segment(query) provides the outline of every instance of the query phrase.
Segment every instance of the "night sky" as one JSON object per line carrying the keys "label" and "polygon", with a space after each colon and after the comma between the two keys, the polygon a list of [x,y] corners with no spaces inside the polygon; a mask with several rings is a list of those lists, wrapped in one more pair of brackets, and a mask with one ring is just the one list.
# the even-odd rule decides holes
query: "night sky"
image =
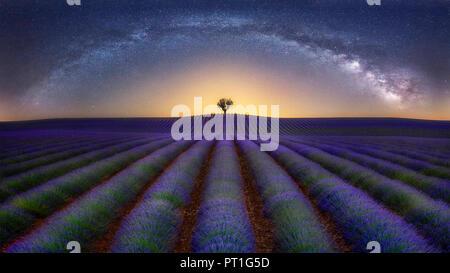
{"label": "night sky", "polygon": [[82,7],[69,7],[64,0],[0,0],[0,121],[65,117],[124,117],[169,116],[173,106],[177,104],[193,105],[193,96],[203,96],[204,104],[211,104],[221,97],[231,97],[238,104],[279,104],[281,117],[351,117],[360,116],[399,117],[450,120],[450,0],[382,0],[381,6],[368,6],[366,0],[292,1],[269,1],[261,0],[221,1],[81,0]]}

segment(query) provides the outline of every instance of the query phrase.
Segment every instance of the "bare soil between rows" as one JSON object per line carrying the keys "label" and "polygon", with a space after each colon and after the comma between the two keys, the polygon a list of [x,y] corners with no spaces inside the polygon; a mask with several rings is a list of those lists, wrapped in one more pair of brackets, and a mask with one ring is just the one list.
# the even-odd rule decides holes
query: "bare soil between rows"
{"label": "bare soil between rows", "polygon": [[88,252],[97,253],[106,253],[110,252],[115,236],[119,229],[122,223],[125,219],[141,202],[145,194],[150,187],[154,185],[154,184],[163,173],[165,173],[168,168],[174,164],[181,155],[185,153],[188,149],[192,147],[192,144],[175,157],[170,163],[166,165],[160,173],[148,181],[144,187],[134,199],[133,201],[123,207],[118,214],[119,216],[109,225],[108,232],[101,238],[96,240],[91,244]]}
{"label": "bare soil between rows", "polygon": [[103,179],[100,183],[96,184],[78,196],[68,199],[68,202],[53,212],[48,216],[43,218],[38,218],[29,229],[25,231],[20,235],[16,237],[9,243],[0,249],[0,253],[5,253],[8,249],[8,248],[16,243],[34,232],[46,223],[50,219],[62,211],[63,211],[69,207],[78,200],[82,198],[87,195],[95,189],[108,182],[113,177],[118,175],[127,169],[133,162],[126,167],[110,175]]}
{"label": "bare soil between rows", "polygon": [[300,192],[308,199],[316,216],[317,216],[320,223],[325,229],[328,234],[331,238],[337,248],[338,252],[345,253],[351,252],[355,247],[345,240],[339,227],[330,214],[320,209],[318,205],[318,201],[310,196],[308,189],[305,188],[300,181],[291,175],[279,162],[274,159],[273,161],[288,174],[291,178],[296,183],[298,187]]}
{"label": "bare soil between rows", "polygon": [[192,248],[191,243],[194,230],[197,223],[198,213],[201,206],[204,187],[205,181],[209,171],[213,153],[215,149],[217,142],[215,142],[211,148],[204,163],[203,164],[200,169],[200,173],[196,177],[194,188],[190,195],[190,203],[181,209],[181,212],[183,216],[183,219],[178,236],[175,242],[175,246],[173,252],[178,253],[188,253],[192,252]]}
{"label": "bare soil between rows", "polygon": [[239,160],[240,168],[240,172],[243,179],[243,190],[247,211],[254,234],[256,253],[270,253],[275,251],[276,247],[274,243],[274,232],[271,220],[264,216],[264,205],[256,185],[253,175],[246,159],[235,142],[236,149]]}

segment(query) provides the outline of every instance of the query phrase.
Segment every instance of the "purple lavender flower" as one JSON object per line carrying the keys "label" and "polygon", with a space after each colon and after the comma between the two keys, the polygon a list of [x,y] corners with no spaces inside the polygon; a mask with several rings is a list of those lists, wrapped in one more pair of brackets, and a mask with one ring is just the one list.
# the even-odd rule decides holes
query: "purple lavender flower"
{"label": "purple lavender flower", "polygon": [[161,175],[155,183],[144,195],[140,203],[123,222],[114,240],[112,248],[112,252],[168,252],[174,248],[174,241],[179,230],[182,219],[180,208],[189,203],[189,196],[192,191],[201,166],[212,146],[213,142],[205,141],[199,141],[183,154]]}
{"label": "purple lavender flower", "polygon": [[41,184],[49,180],[81,167],[85,166],[96,161],[130,149],[148,143],[151,139],[143,139],[115,145],[104,148],[83,154],[61,161],[48,165],[32,169],[27,171],[0,181],[0,197],[2,201],[11,196],[8,192],[2,191],[2,185],[5,185],[9,188],[13,189],[15,193],[23,192]]}
{"label": "purple lavender flower", "polygon": [[250,167],[255,178],[255,181],[263,200],[265,213],[270,219],[274,228],[276,243],[280,251],[285,252],[333,252],[335,247],[331,241],[329,236],[321,225],[309,202],[301,192],[296,184],[284,170],[282,170],[270,156],[265,153],[259,151],[259,147],[251,141],[237,141],[238,145],[249,163]]}
{"label": "purple lavender flower", "polygon": [[201,252],[242,253],[253,252],[255,248],[255,244],[252,230],[246,210],[242,190],[243,183],[240,174],[240,170],[239,163],[233,142],[229,141],[219,141],[215,149],[209,172],[205,182],[205,188],[201,207],[199,212],[197,224],[192,239],[192,247],[194,252]]}
{"label": "purple lavender flower", "polygon": [[[361,165],[372,169],[393,179],[400,180],[426,193],[432,197],[437,199],[441,199],[447,202],[450,202],[450,187],[448,187],[448,181],[434,177],[430,177],[420,174],[396,164],[384,160],[378,159],[343,148],[333,146],[324,144],[320,144],[313,142],[304,142],[319,149],[337,156],[342,157],[355,162]],[[306,148],[313,152],[315,152],[310,148]]]}
{"label": "purple lavender flower", "polygon": [[46,217],[67,203],[71,200],[120,170],[126,167],[133,162],[166,145],[173,141],[169,139],[154,141],[148,144],[131,149],[71,172],[61,177],[51,180],[44,184],[24,193],[16,195],[0,206],[0,221],[2,228],[0,231],[0,247],[9,241],[21,234],[32,226],[38,218]]}
{"label": "purple lavender flower", "polygon": [[310,191],[311,196],[319,202],[319,208],[331,214],[333,218],[342,230],[344,238],[354,245],[356,251],[364,252],[366,245],[369,241],[377,241],[381,244],[383,252],[426,252],[435,251],[414,229],[411,225],[407,223],[400,217],[392,213],[377,203],[365,193],[348,184],[324,169],[319,165],[311,162],[305,158],[281,145],[276,151],[269,153],[295,177],[299,179]]}
{"label": "purple lavender flower", "polygon": [[184,150],[188,148],[193,143],[188,141],[180,141],[161,148],[150,155],[138,161],[128,168],[104,184],[97,187],[65,209],[57,213],[51,217],[39,228],[32,233],[19,240],[8,248],[6,252],[65,252],[66,243],[74,240],[79,242],[88,249],[92,242],[106,233],[111,222],[118,217],[120,209],[127,204],[133,201],[140,191],[150,180],[158,175],[168,163]]}

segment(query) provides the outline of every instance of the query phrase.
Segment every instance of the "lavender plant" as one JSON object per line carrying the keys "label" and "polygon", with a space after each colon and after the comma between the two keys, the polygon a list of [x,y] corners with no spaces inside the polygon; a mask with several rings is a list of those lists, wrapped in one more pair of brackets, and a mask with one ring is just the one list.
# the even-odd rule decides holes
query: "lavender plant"
{"label": "lavender plant", "polygon": [[213,142],[207,141],[202,141],[197,143],[177,159],[158,179],[155,183],[144,195],[140,203],[123,222],[114,240],[112,248],[112,252],[128,252],[135,253],[142,252],[146,253],[157,252],[168,252],[172,250],[182,221],[181,208],[189,203],[189,196],[193,189],[196,178],[200,171],[201,166],[212,146]]}
{"label": "lavender plant", "polygon": [[277,248],[282,252],[333,252],[335,248],[329,236],[321,225],[309,202],[301,192],[296,184],[284,170],[280,168],[270,156],[260,151],[258,146],[252,142],[248,141],[237,141],[238,145],[249,164],[256,181],[257,187],[262,196],[265,207],[265,212],[271,220],[274,229]]}
{"label": "lavender plant", "polygon": [[367,141],[367,137],[363,138],[359,138],[353,137],[349,139],[348,137],[344,138],[340,137],[336,139],[336,137],[332,138],[328,137],[326,138],[320,138],[320,142],[325,140],[331,142],[330,144],[337,142],[342,142],[342,143],[368,147],[379,150],[389,152],[395,154],[404,156],[408,158],[413,159],[424,161],[436,165],[438,165],[449,168],[450,166],[450,159],[446,159],[440,156],[429,155],[423,152],[419,152],[408,148],[402,149],[397,146],[393,146],[379,143],[375,141]]}
{"label": "lavender plant", "polygon": [[53,154],[48,154],[42,157],[26,161],[24,161],[9,165],[0,167],[0,177],[5,177],[24,172],[31,169],[38,167],[47,165],[58,161],[63,160],[79,155],[108,147],[114,145],[129,142],[129,140],[107,140],[107,141],[87,143],[83,144],[80,146],[57,153]]}
{"label": "lavender plant", "polygon": [[436,250],[429,245],[417,232],[411,225],[407,223],[400,217],[394,214],[370,198],[367,194],[343,181],[317,164],[312,162],[284,146],[280,146],[276,151],[270,153],[278,162],[288,170],[290,174],[301,181],[302,185],[310,191],[311,197],[317,199],[319,208],[329,213],[341,229],[344,237],[347,241],[354,245],[354,250],[364,252],[366,245],[369,241],[377,241],[381,244],[383,252],[432,252]]}
{"label": "lavender plant", "polygon": [[435,157],[443,159],[450,159],[448,154],[450,150],[447,140],[443,139],[427,138],[419,138],[397,137],[361,137],[357,138],[358,142],[374,144],[381,146],[392,148],[400,148],[406,151],[413,151]]}
{"label": "lavender plant", "polygon": [[59,145],[55,147],[51,147],[47,149],[37,151],[16,156],[9,157],[0,161],[0,166],[4,166],[20,162],[32,160],[40,157],[61,152],[66,151],[73,149],[81,148],[84,146],[91,144],[102,143],[102,142],[118,140],[129,141],[136,139],[136,137],[132,138],[128,137],[123,137],[119,138],[115,137],[111,138],[110,137],[106,138],[103,137],[99,138],[87,139],[80,137],[81,138],[77,141],[62,145]]}
{"label": "lavender plant", "polygon": [[[41,154],[47,154],[49,150],[50,152],[54,150],[63,149],[68,146],[75,145],[79,143],[82,143],[95,140],[96,139],[98,140],[99,138],[90,138],[81,136],[76,139],[66,139],[66,141],[56,141],[56,143],[51,143],[46,145],[42,145],[40,149],[36,149],[36,147],[31,151],[26,151],[27,148],[20,145],[19,146],[11,145],[10,144],[9,149],[0,151],[0,164],[3,165],[14,163],[37,157]],[[106,140],[109,138],[103,138],[102,136],[101,140]]]}
{"label": "lavender plant", "polygon": [[401,155],[405,156],[409,158],[425,161],[435,165],[439,165],[448,168],[450,168],[450,159],[441,158],[430,155],[425,154],[421,152],[412,151],[407,149],[403,150],[391,147],[386,147],[379,145],[373,145],[373,149],[374,148]]}
{"label": "lavender plant", "polygon": [[146,157],[140,160],[116,176],[106,183],[95,188],[86,195],[79,199],[69,207],[55,214],[39,228],[32,233],[24,237],[9,247],[6,252],[66,252],[65,247],[68,242],[74,240],[80,242],[88,251],[93,241],[103,235],[108,231],[109,225],[112,221],[118,218],[120,209],[134,200],[134,199],[147,183],[157,176],[163,169],[168,164],[179,154],[193,144],[189,141],[181,141],[169,145],[158,150]]}
{"label": "lavender plant", "polygon": [[253,252],[255,248],[253,234],[246,210],[242,189],[243,182],[240,173],[239,163],[233,142],[229,141],[219,141],[216,146],[211,163],[210,171],[207,176],[200,210],[198,216],[197,224],[192,239],[192,247],[194,252],[207,253],[242,253]]}
{"label": "lavender plant", "polygon": [[87,165],[96,161],[130,149],[148,143],[150,139],[144,139],[115,145],[74,157],[69,159],[33,169],[15,176],[12,176],[0,182],[0,202],[18,193],[25,191],[42,184],[47,181],[76,169]]}
{"label": "lavender plant", "polygon": [[351,161],[328,154],[316,148],[300,144],[295,144],[291,142],[283,142],[284,145],[306,157],[320,164],[328,170],[338,175],[353,185],[363,190],[371,195],[375,199],[381,202],[401,215],[405,217],[405,220],[415,225],[417,229],[423,233],[431,242],[444,251],[448,251],[450,240],[450,210],[448,206],[445,202],[434,200],[418,190],[399,181],[390,179],[381,175],[370,169],[361,166]]}
{"label": "lavender plant", "polygon": [[420,172],[425,175],[448,179],[450,178],[450,170],[441,166],[436,166],[427,162],[415,159],[412,159],[405,156],[399,155],[393,153],[371,148],[364,145],[352,145],[334,142],[329,144],[345,148],[364,154],[377,158],[389,161],[398,164],[416,171]]}
{"label": "lavender plant", "polygon": [[84,139],[92,139],[87,136],[79,135],[76,137],[64,133],[56,136],[52,134],[41,134],[38,132],[34,132],[36,140],[34,141],[27,139],[26,142],[28,144],[20,144],[13,146],[8,147],[8,149],[3,151],[0,155],[0,159],[3,159],[15,156],[23,155],[35,152],[49,149],[63,145],[74,143]]}
{"label": "lavender plant", "polygon": [[31,228],[34,223],[39,219],[44,218],[50,215],[58,209],[67,204],[72,200],[109,177],[135,161],[164,146],[172,142],[169,138],[164,140],[159,140],[123,152],[106,159],[101,160],[90,165],[71,172],[61,177],[51,180],[46,183],[31,190],[15,196],[0,206],[0,248],[4,245]]}
{"label": "lavender plant", "polygon": [[384,160],[374,158],[347,149],[324,144],[320,144],[312,142],[306,142],[310,145],[337,156],[351,160],[361,165],[372,169],[393,179],[400,180],[426,193],[432,197],[437,199],[441,199],[447,202],[450,202],[450,194],[448,185],[448,181],[441,179],[423,175],[398,165]]}

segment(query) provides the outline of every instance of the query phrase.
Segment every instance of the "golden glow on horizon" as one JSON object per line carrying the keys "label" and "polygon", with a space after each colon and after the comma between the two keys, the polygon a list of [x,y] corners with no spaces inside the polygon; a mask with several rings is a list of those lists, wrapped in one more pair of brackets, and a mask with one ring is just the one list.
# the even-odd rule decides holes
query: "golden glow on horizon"
{"label": "golden glow on horizon", "polygon": [[[299,109],[308,109],[308,107],[296,105],[300,100],[300,96],[296,97],[296,102],[291,98],[287,98],[285,94],[300,94],[303,87],[299,85],[294,88],[268,71],[261,67],[225,62],[213,62],[194,67],[189,71],[184,71],[166,79],[158,84],[154,84],[154,79],[149,80],[148,84],[143,84],[136,93],[136,97],[126,100],[124,95],[120,100],[129,105],[141,105],[136,109],[141,109],[137,115],[144,116],[170,116],[172,107],[178,104],[186,104],[193,112],[194,102],[194,97],[203,97],[203,107],[216,104],[221,97],[232,98],[235,104],[244,106],[253,105],[267,105],[270,113],[270,105],[280,105],[280,116],[306,116],[307,111],[303,112]],[[220,109],[216,108],[214,112],[221,113]],[[150,100],[147,94],[152,94]],[[145,102],[148,106],[144,107]]]}
{"label": "golden glow on horizon", "polygon": [[[448,112],[438,110],[425,116],[416,108],[409,112],[393,107],[389,108],[379,102],[378,106],[371,98],[352,94],[344,95],[333,90],[320,89],[319,87],[308,85],[298,78],[294,78],[274,73],[269,69],[247,63],[220,61],[211,61],[211,62],[193,66],[187,71],[183,71],[167,76],[156,85],[154,77],[137,89],[134,98],[127,95],[119,100],[137,111],[134,116],[152,116],[157,117],[170,116],[172,107],[178,104],[185,104],[193,111],[195,97],[201,96],[203,100],[203,107],[210,104],[215,105],[221,97],[232,98],[235,104],[248,105],[267,105],[270,113],[270,105],[280,105],[280,117],[390,117],[396,117],[426,119],[444,120],[450,117]],[[216,107],[215,113],[221,113],[220,109]],[[384,107],[383,111],[379,110]]]}
{"label": "golden glow on horizon", "polygon": [[6,122],[4,121],[10,121],[14,120],[9,114],[10,112],[8,108],[7,109],[7,104],[5,104],[1,99],[0,102],[0,121]]}
{"label": "golden glow on horizon", "polygon": [[[40,112],[38,108],[34,109],[32,105],[24,106],[23,112],[11,111],[4,102],[0,101],[0,121],[41,119],[45,118],[96,117],[169,117],[173,106],[180,104],[184,104],[194,111],[194,97],[203,97],[203,107],[211,104],[215,105],[221,97],[232,98],[236,105],[267,105],[270,117],[270,105],[280,105],[280,117],[285,118],[355,117],[392,117],[439,120],[450,120],[450,98],[445,98],[433,107],[416,107],[408,110],[391,107],[368,96],[355,94],[346,94],[342,92],[336,92],[331,88],[322,87],[319,83],[309,84],[302,80],[302,75],[286,75],[279,71],[275,71],[249,62],[210,60],[208,62],[198,63],[166,74],[149,76],[148,80],[129,87],[121,93],[113,93],[97,102],[93,101],[96,107],[91,109],[89,104],[85,109],[71,108],[69,104],[53,114]],[[215,113],[221,113],[220,109],[216,107]]]}

